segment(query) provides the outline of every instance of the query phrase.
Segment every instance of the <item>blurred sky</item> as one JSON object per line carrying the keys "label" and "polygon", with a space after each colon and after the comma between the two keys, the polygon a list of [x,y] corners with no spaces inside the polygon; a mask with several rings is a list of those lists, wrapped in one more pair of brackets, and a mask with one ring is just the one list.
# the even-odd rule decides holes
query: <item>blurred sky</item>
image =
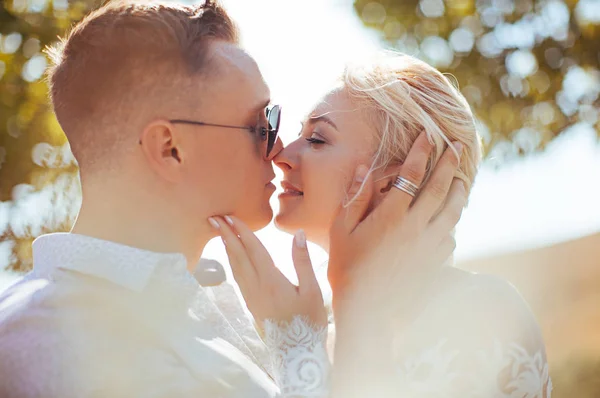
{"label": "blurred sky", "polygon": [[[600,231],[600,151],[595,132],[590,125],[581,124],[574,127],[553,142],[545,152],[505,163],[493,158],[487,161],[481,169],[472,193],[469,205],[457,229],[457,260],[546,245]],[[271,89],[273,102],[283,105],[284,115],[280,133],[285,143],[294,139],[299,131],[302,117],[326,90],[341,71],[346,60],[356,57],[364,57],[381,47],[376,33],[365,29],[353,9],[351,0],[306,0],[302,1],[276,0],[222,0],[241,27],[243,45],[257,61]],[[257,233],[281,269],[293,279],[291,263],[291,236],[278,231],[271,225]],[[204,256],[228,263],[221,242],[213,239],[205,249]],[[575,96],[582,91],[599,89],[572,75],[567,88]],[[311,244],[314,265],[322,264],[326,259],[325,253]],[[528,62],[513,62],[512,68],[529,68]],[[0,270],[9,251],[0,249]],[[274,194],[271,205],[277,210],[278,202]],[[0,289],[6,276],[0,275]],[[46,204],[36,209],[48,209]],[[322,273],[325,268],[316,266]]]}

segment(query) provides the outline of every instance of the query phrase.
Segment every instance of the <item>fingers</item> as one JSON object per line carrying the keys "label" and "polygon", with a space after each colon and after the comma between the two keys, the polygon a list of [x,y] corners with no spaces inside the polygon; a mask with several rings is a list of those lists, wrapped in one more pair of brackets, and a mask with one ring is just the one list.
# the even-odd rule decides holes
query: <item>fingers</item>
{"label": "fingers", "polygon": [[449,235],[446,236],[436,248],[434,248],[429,261],[425,266],[431,269],[435,269],[436,270],[443,266],[451,257],[456,247],[456,242],[453,236]]}
{"label": "fingers", "polygon": [[415,298],[422,294],[426,287],[440,275],[444,265],[451,257],[456,245],[454,238],[448,233],[440,243],[435,246],[420,244],[418,260],[415,258],[413,263],[390,278],[391,286],[402,291],[402,303],[399,303],[399,310],[410,312],[413,308]]}
{"label": "fingers", "polygon": [[219,233],[225,246],[232,270],[233,275],[243,293],[248,291],[247,289],[257,283],[257,274],[248,255],[244,246],[231,227],[220,217],[212,217],[208,219],[210,223]]}
{"label": "fingers", "polygon": [[368,167],[364,165],[359,165],[356,170],[353,180],[347,195],[347,200],[340,210],[333,223],[332,227],[332,231],[339,231],[349,235],[356,227],[365,216],[373,195],[373,186],[372,175],[369,171]]}
{"label": "fingers", "polygon": [[436,257],[434,257],[434,261],[438,264],[442,265],[451,258],[456,248],[456,241],[453,236],[449,235],[441,242],[436,251]]}
{"label": "fingers", "polygon": [[445,204],[439,214],[432,220],[427,228],[429,230],[428,234],[431,238],[433,242],[439,242],[446,237],[456,225],[460,219],[463,210],[467,202],[467,193],[463,182],[458,179],[454,179],[450,188]]}
{"label": "fingers", "polygon": [[306,237],[303,231],[299,230],[294,236],[292,252],[293,263],[297,274],[300,292],[309,292],[319,288],[318,282],[315,274],[307,247],[306,241]]}
{"label": "fingers", "polygon": [[[401,169],[399,176],[408,180],[419,187],[424,178],[428,162],[433,146],[429,141],[425,132],[423,131],[416,140],[411,149]],[[372,219],[378,224],[387,223],[398,223],[399,219],[405,214],[411,203],[413,197],[407,193],[396,188],[392,187],[381,203],[367,218]]]}
{"label": "fingers", "polygon": [[[448,147],[435,167],[431,177],[422,190],[411,209],[411,213],[417,213],[421,223],[420,228],[424,228],[447,198],[448,192],[452,183],[454,176],[459,165],[459,161],[452,149]],[[462,144],[455,142],[454,147],[460,155],[462,151]]]}
{"label": "fingers", "polygon": [[[225,216],[223,217],[212,217],[218,222],[230,261],[234,276],[240,287],[245,298],[248,299],[248,293],[254,288],[258,286],[271,286],[276,285],[282,287],[290,287],[291,284],[279,269],[275,266],[271,257],[260,241],[248,227],[238,218],[231,216]],[[247,286],[246,291],[242,288],[242,282]]]}
{"label": "fingers", "polygon": [[224,216],[224,218],[230,228],[232,228],[239,235],[239,239],[243,245],[248,256],[257,273],[259,274],[269,274],[275,269],[274,264],[270,255],[264,246],[249,227],[238,218],[231,216]]}
{"label": "fingers", "polygon": [[426,252],[423,252],[423,261],[419,262],[419,269],[411,273],[411,285],[415,287],[423,286],[436,277],[442,269],[446,262],[451,259],[456,246],[455,238],[450,234],[447,234],[437,246],[427,247]]}

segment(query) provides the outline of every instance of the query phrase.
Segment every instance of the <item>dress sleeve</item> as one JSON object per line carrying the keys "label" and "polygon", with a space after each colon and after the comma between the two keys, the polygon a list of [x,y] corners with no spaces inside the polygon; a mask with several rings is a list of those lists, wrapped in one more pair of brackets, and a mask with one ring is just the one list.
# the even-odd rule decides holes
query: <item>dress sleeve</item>
{"label": "dress sleeve", "polygon": [[305,317],[295,316],[291,322],[278,322],[271,320],[266,320],[264,326],[265,334],[264,339],[270,353],[275,380],[280,390],[281,397],[288,398],[323,398],[328,396],[329,388],[330,371],[331,367],[327,352],[327,327],[314,327]]}
{"label": "dress sleeve", "polygon": [[478,283],[467,286],[454,297],[445,297],[433,305],[434,309],[416,323],[412,337],[404,335],[395,338],[395,374],[398,397],[499,398],[550,398],[552,387],[544,345],[539,328],[527,305],[516,290],[508,282],[486,276],[478,279]]}

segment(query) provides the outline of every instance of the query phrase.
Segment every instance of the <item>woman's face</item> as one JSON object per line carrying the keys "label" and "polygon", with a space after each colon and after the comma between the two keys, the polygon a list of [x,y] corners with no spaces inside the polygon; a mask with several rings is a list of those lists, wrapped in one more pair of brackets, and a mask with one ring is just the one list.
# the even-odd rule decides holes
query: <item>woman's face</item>
{"label": "woman's face", "polygon": [[280,209],[275,218],[275,224],[279,229],[292,233],[300,229],[304,230],[308,239],[320,245],[327,250],[329,229],[335,216],[344,200],[353,178],[355,169],[361,164],[369,165],[375,150],[375,131],[363,119],[360,111],[349,99],[342,89],[336,89],[326,95],[305,120],[298,138],[282,150],[274,159],[275,164],[282,169],[284,175],[282,184],[284,191],[279,197]]}

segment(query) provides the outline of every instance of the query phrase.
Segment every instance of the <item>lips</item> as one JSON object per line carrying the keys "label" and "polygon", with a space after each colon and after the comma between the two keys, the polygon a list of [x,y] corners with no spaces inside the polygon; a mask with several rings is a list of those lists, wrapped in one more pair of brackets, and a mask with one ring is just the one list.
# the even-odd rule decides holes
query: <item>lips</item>
{"label": "lips", "polygon": [[304,194],[303,193],[299,188],[287,181],[282,181],[281,184],[284,191],[283,193],[285,194],[296,195],[300,196]]}
{"label": "lips", "polygon": [[272,185],[272,182],[274,178],[275,180],[275,175],[273,174],[265,185]]}

